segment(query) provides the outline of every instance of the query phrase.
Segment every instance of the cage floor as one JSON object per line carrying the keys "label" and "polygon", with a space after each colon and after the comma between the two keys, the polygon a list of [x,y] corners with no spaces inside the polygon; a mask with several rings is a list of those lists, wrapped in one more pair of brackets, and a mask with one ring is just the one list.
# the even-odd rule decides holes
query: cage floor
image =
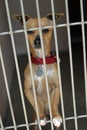
{"label": "cage floor", "polygon": [[[84,80],[83,66],[82,49],[81,45],[82,44],[78,45],[77,44],[72,47],[73,57],[73,61],[74,75],[75,93],[76,99],[76,103],[77,115],[85,115],[86,111],[85,106],[85,97]],[[65,52],[60,52],[60,56],[61,62],[60,64],[61,68],[62,86],[63,90],[64,108],[65,112],[65,117],[72,117],[74,116],[73,105],[72,93],[71,84],[70,71],[69,56],[69,52],[67,51]],[[20,94],[19,90],[17,77],[16,70],[15,68],[14,71],[12,80],[11,87],[10,91],[13,107],[16,121],[17,125],[24,124],[25,124],[25,122],[22,105]],[[27,63],[27,56],[25,55],[21,56],[18,57],[20,71],[22,84],[23,84],[24,77],[23,73]],[[10,105],[8,105],[4,121],[4,126],[11,126],[13,125],[10,111],[9,106]],[[27,114],[29,122],[32,122],[32,113],[33,113],[31,105],[30,105],[25,96],[24,97],[26,106]],[[78,126],[79,130],[83,130],[87,129],[87,118],[81,118],[83,119],[78,119]],[[66,122],[66,126],[67,130],[75,130],[74,120],[73,119],[71,120],[67,120]],[[45,130],[51,129],[49,124],[42,128]],[[26,130],[26,127],[19,127],[18,130]],[[63,123],[60,129],[61,130],[63,130]],[[60,108],[60,113],[61,111],[61,106]],[[32,129],[32,127],[29,128]],[[8,129],[10,130],[10,128]],[[12,128],[11,130],[13,130]]]}

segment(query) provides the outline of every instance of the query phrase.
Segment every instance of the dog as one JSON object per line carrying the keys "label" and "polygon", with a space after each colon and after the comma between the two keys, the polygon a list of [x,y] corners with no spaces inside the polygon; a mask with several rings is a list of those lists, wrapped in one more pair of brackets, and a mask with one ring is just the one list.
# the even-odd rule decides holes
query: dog
{"label": "dog", "polygon": [[[26,23],[27,33],[29,41],[30,50],[31,54],[31,58],[33,74],[34,85],[36,93],[37,103],[38,107],[39,119],[40,119],[39,123],[42,127],[43,126],[46,124],[47,119],[46,117],[49,113],[48,103],[47,96],[46,86],[45,75],[45,71],[43,59],[43,55],[42,51],[40,34],[39,30],[30,30],[33,28],[37,28],[39,27],[38,22],[38,18],[32,18],[31,16],[27,15],[25,15],[25,19]],[[43,17],[41,17],[40,22],[42,28],[42,32],[43,44],[45,58],[46,66],[46,71],[48,83],[50,99],[52,115],[53,123],[55,127],[60,127],[62,120],[61,116],[59,113],[58,108],[60,96],[60,90],[58,74],[56,59],[56,57],[52,55],[51,54],[51,43],[53,28],[45,28],[43,27],[49,26],[53,26],[53,19],[52,14],[48,14],[47,16]],[[29,64],[28,64],[26,68],[25,67],[24,75],[25,79],[24,80],[24,91],[27,98],[31,104],[35,112],[36,112],[36,110],[34,98],[32,83],[32,81]],[[14,17],[17,20],[23,25],[23,20],[22,15],[18,14],[20,15],[14,15]],[[57,20],[63,16],[65,14],[61,13],[57,13],[59,14],[55,14],[55,20]]]}

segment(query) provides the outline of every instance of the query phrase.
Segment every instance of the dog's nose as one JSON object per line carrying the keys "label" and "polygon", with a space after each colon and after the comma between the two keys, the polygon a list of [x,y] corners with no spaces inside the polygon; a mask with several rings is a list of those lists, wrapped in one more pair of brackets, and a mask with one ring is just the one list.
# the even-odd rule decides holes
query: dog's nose
{"label": "dog's nose", "polygon": [[41,43],[40,36],[37,36],[34,41],[34,44],[35,48],[41,48]]}

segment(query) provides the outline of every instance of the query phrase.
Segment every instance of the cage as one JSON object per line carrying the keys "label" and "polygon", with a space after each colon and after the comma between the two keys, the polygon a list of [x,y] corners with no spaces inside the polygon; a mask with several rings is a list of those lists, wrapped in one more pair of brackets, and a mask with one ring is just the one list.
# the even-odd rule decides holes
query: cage
{"label": "cage", "polygon": [[[63,1],[59,0],[52,0],[48,1],[44,0],[45,1],[39,0],[10,0],[0,0],[0,130],[31,130],[35,122],[32,121],[32,114],[33,112],[31,104],[29,103],[24,94],[24,70],[28,61],[31,65],[30,53],[27,36],[27,30],[25,24],[25,20],[24,16],[27,14],[33,17],[38,17],[39,24],[41,16],[45,16],[50,13],[52,13],[53,19],[53,36],[51,44],[51,49],[52,53],[56,53],[57,61],[60,59],[60,63],[58,62],[58,72],[60,84],[60,105],[59,109],[62,116],[63,122],[59,130],[80,130],[87,129],[87,71],[86,54],[87,20],[87,7],[86,9],[87,1],[85,0],[70,0],[72,1],[66,0]],[[15,21],[12,16],[16,14],[22,14],[23,19],[24,27],[19,24],[19,22]],[[43,128],[39,126],[39,129],[50,129],[54,130],[53,123],[50,119]],[[56,22],[54,17],[55,13],[59,13],[64,12],[64,16]],[[42,37],[40,24],[38,28]],[[44,39],[41,38],[42,44]],[[45,58],[43,51],[43,59]],[[31,74],[32,72],[32,65],[31,67]],[[52,116],[51,111],[50,112],[50,116]],[[49,93],[48,95],[48,101],[49,99]],[[50,108],[50,102],[49,104],[49,110]],[[36,105],[38,108],[37,102]],[[44,65],[45,67],[45,62]],[[46,71],[45,74],[46,76]],[[48,82],[47,85],[48,87]]]}

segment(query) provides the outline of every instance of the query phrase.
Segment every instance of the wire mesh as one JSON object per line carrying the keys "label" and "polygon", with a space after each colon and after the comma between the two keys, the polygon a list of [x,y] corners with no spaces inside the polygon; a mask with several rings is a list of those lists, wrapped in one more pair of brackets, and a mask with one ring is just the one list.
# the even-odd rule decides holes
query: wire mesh
{"label": "wire mesh", "polygon": [[[84,72],[85,88],[86,109],[87,112],[87,81],[86,63],[86,48],[85,31],[85,27],[84,27],[87,23],[87,21],[84,21],[83,3],[83,2],[84,1],[80,0],[81,21],[82,22],[78,22],[70,23],[69,20],[69,15],[68,4],[67,0],[65,0],[66,14],[66,23],[64,24],[60,24],[56,25],[55,20],[54,2],[55,1],[51,0],[51,6],[53,18],[53,26],[47,26],[43,28],[53,28],[54,31],[55,47],[57,59],[59,80],[60,84],[61,102],[62,112],[63,120],[63,124],[64,130],[66,130],[66,121],[70,120],[74,120],[75,126],[75,130],[78,130],[78,124],[77,120],[83,118],[87,118],[87,113],[85,115],[81,115],[77,116],[76,103],[75,91],[74,86],[74,80],[73,63],[72,56],[71,41],[70,26],[74,26],[81,25],[82,29],[82,33],[83,49],[84,68]],[[27,129],[28,130],[30,129],[30,126],[32,126],[36,124],[35,122],[31,123],[28,122],[27,114],[25,104],[21,81],[19,67],[17,59],[16,49],[15,47],[14,34],[21,33],[23,32],[25,36],[25,40],[27,49],[28,57],[31,72],[30,70],[30,72],[32,76],[32,80],[34,96],[37,113],[37,115],[38,121],[39,122],[38,105],[37,106],[36,94],[34,86],[33,74],[32,69],[31,59],[30,54],[30,50],[28,42],[29,42],[27,38],[27,30],[26,26],[24,9],[23,4],[23,0],[20,0],[21,12],[22,12],[24,27],[24,29],[17,30],[13,31],[12,26],[10,15],[9,5],[8,4],[8,0],[5,0],[5,4],[7,13],[9,28],[10,31],[2,32],[1,31],[0,36],[4,36],[9,34],[11,38],[12,45],[14,56],[16,67],[17,74],[19,85],[20,92],[22,103],[22,105],[24,113],[25,120],[25,124],[16,125],[15,117],[11,101],[10,93],[8,88],[8,83],[6,75],[5,68],[3,60],[3,55],[1,45],[0,48],[0,56],[1,64],[3,71],[7,93],[10,106],[11,113],[13,121],[13,126],[9,126],[4,128],[3,122],[0,115],[0,124],[1,124],[0,128],[3,130],[11,129],[12,128],[16,130],[25,126]],[[62,87],[61,74],[60,66],[58,61],[59,59],[59,50],[58,46],[57,33],[56,29],[58,28],[62,28],[63,27],[67,27],[68,42],[69,46],[69,50],[70,64],[71,76],[72,90],[73,100],[74,116],[70,117],[65,117],[64,103]],[[49,106],[50,116],[51,119],[48,121],[46,122],[51,124],[51,129],[54,130],[52,119],[52,115],[51,108],[49,90],[47,78],[46,71],[46,67],[44,51],[43,43],[42,30],[40,22],[40,17],[39,2],[40,1],[36,0],[37,16],[38,16],[39,26],[38,28],[33,28],[28,30],[39,30],[40,32],[41,41],[43,53],[43,57],[45,70],[46,83],[47,89],[47,94]],[[42,129],[39,123],[38,123],[39,127],[40,130]]]}

